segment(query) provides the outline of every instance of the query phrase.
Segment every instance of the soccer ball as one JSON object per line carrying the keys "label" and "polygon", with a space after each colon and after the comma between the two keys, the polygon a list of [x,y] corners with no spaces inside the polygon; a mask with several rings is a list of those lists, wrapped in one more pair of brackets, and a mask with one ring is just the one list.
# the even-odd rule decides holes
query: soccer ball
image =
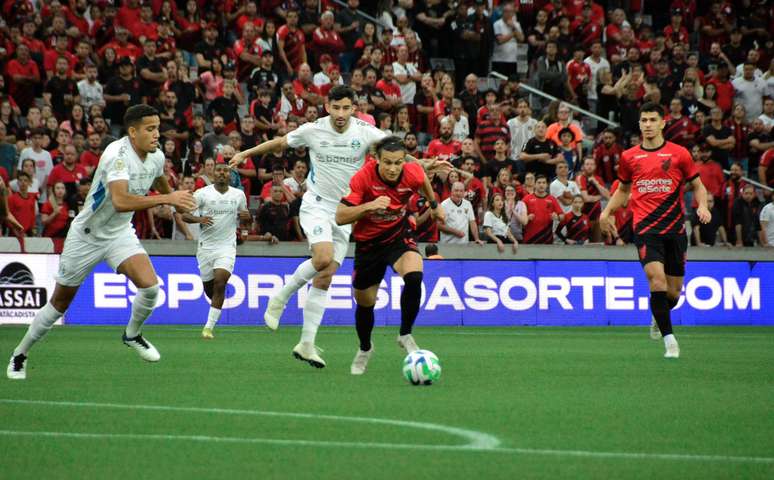
{"label": "soccer ball", "polygon": [[413,385],[429,385],[439,380],[442,371],[440,362],[437,356],[432,352],[428,350],[419,350],[407,355],[404,360],[402,369],[404,378]]}

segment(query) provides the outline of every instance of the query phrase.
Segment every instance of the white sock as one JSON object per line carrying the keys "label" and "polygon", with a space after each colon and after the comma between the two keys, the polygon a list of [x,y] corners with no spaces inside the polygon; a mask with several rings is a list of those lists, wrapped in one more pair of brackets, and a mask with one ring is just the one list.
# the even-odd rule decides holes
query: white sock
{"label": "white sock", "polygon": [[318,272],[313,266],[311,259],[307,259],[298,266],[291,277],[275,297],[286,303],[290,298],[294,294],[303,286],[316,276]]}
{"label": "white sock", "polygon": [[215,307],[210,307],[208,315],[208,319],[205,328],[212,329],[214,328],[220,317],[221,313],[221,309],[213,308]]}
{"label": "white sock", "polygon": [[21,354],[26,355],[31,347],[46,335],[53,325],[63,314],[57,311],[50,303],[46,303],[38,312],[23,338],[16,348],[13,353],[14,356]]}
{"label": "white sock", "polygon": [[140,334],[141,326],[154,310],[159,290],[158,284],[151,287],[145,288],[138,288],[137,293],[132,304],[132,309],[131,316],[126,328],[126,337],[133,338]]}
{"label": "white sock", "polygon": [[309,291],[303,311],[303,324],[301,338],[301,342],[307,342],[314,343],[317,331],[318,331],[325,309],[328,291],[316,288],[312,286]]}
{"label": "white sock", "polygon": [[675,338],[673,334],[669,334],[663,337],[663,338],[665,346],[669,346],[673,344],[677,344],[676,338]]}

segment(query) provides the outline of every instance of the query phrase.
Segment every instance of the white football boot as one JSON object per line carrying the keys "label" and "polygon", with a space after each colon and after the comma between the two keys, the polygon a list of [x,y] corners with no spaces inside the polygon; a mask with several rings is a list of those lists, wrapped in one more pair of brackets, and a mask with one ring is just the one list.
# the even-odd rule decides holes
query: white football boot
{"label": "white football boot", "polygon": [[297,359],[308,363],[315,368],[323,368],[327,365],[324,360],[319,355],[324,351],[310,342],[300,342],[292,349],[292,355]]}
{"label": "white football boot", "polygon": [[129,347],[135,350],[142,359],[148,362],[158,362],[161,357],[158,351],[149,341],[145,340],[141,334],[139,334],[135,337],[131,338],[127,337],[124,331],[122,338],[123,343]]}

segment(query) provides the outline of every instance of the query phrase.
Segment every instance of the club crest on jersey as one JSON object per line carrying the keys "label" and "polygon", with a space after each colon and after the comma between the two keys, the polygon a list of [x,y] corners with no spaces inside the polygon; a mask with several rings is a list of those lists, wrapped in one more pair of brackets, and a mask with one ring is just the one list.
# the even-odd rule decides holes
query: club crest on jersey
{"label": "club crest on jersey", "polygon": [[318,225],[314,227],[313,232],[314,235],[320,235],[322,232],[322,227],[319,225]]}
{"label": "club crest on jersey", "polygon": [[661,167],[664,172],[665,170],[665,172],[669,170],[671,166],[671,157],[663,161],[662,162]]}
{"label": "club crest on jersey", "polygon": [[360,141],[357,139],[353,139],[350,143],[350,148],[351,146],[352,150],[358,150],[361,146],[362,145]]}

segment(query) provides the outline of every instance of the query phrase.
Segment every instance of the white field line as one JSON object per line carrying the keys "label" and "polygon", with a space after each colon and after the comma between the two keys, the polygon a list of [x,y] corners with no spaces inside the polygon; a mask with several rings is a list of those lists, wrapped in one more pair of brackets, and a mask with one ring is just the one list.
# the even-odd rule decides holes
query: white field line
{"label": "white field line", "polygon": [[480,432],[430,423],[363,417],[355,417],[301,413],[211,408],[74,402],[4,399],[0,399],[0,403],[11,404],[159,411],[180,411],[184,412],[283,417],[341,421],[388,425],[442,432],[468,439],[469,443],[461,445],[446,445],[335,441],[203,436],[199,435],[98,433],[84,432],[0,430],[0,436],[23,436],[83,439],[181,441],[215,443],[261,444],[283,446],[310,446],[332,448],[375,448],[387,450],[423,450],[453,452],[478,452],[565,457],[578,457],[635,460],[665,460],[672,461],[774,464],[774,457],[764,457],[668,453],[626,452],[613,452],[581,450],[521,448],[499,447],[500,442],[496,437]]}

